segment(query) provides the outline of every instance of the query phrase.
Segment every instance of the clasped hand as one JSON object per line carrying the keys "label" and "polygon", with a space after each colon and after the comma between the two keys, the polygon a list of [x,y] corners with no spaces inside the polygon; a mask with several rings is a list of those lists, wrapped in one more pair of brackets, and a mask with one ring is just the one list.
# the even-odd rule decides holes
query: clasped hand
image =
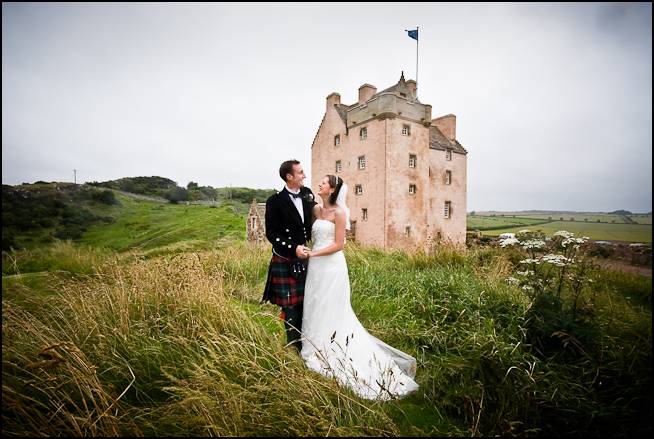
{"label": "clasped hand", "polygon": [[302,259],[306,259],[310,257],[311,253],[309,248],[303,245],[298,245],[296,248],[296,254],[298,258]]}

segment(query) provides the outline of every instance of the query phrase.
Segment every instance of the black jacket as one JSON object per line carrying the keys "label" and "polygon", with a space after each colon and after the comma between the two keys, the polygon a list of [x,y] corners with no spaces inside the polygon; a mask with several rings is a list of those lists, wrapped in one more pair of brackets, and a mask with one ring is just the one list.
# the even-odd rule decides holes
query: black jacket
{"label": "black jacket", "polygon": [[280,192],[269,197],[266,203],[265,222],[266,237],[273,246],[273,251],[283,257],[296,258],[296,249],[298,245],[304,245],[311,239],[312,211],[313,207],[316,203],[312,191],[305,186],[299,191],[302,199],[304,218],[304,223],[291,199],[289,193],[285,188]]}

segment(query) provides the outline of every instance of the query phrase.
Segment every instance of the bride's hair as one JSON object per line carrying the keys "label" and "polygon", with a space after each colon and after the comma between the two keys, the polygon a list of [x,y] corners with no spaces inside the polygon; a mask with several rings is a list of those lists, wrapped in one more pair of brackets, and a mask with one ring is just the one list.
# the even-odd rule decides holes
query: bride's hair
{"label": "bride's hair", "polygon": [[343,179],[337,176],[329,174],[325,176],[329,179],[328,180],[330,187],[336,190],[330,195],[329,200],[330,204],[335,205],[338,195],[343,184]]}

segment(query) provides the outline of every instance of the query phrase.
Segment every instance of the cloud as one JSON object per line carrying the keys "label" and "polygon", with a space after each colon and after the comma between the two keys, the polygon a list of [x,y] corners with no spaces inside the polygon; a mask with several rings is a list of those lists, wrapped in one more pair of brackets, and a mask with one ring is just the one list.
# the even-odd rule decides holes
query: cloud
{"label": "cloud", "polygon": [[[325,97],[336,90],[344,103],[356,102],[358,86],[368,82],[382,89],[395,83],[403,69],[407,78],[415,77],[415,43],[403,30],[420,25],[419,98],[433,106],[433,117],[450,113],[457,115],[457,137],[468,151],[468,210],[558,209],[651,211],[651,4],[408,4],[402,9],[386,5],[348,4],[39,4],[3,3],[3,182],[10,184],[39,180],[72,180],[73,169],[78,169],[78,181],[97,181],[139,175],[161,175],[185,185],[191,180],[203,185],[267,188],[282,186],[276,170],[284,159],[298,158],[311,178],[311,144],[324,113]],[[422,11],[416,23],[415,7]]]}

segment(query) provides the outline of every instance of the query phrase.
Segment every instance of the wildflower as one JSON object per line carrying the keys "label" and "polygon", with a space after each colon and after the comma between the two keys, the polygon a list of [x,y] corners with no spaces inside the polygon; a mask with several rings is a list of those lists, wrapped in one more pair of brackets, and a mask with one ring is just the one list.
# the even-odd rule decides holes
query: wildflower
{"label": "wildflower", "polygon": [[518,263],[523,264],[531,264],[533,263],[538,264],[541,262],[537,259],[534,259],[529,258],[522,260]]}
{"label": "wildflower", "polygon": [[554,254],[547,254],[549,255],[544,255],[542,258],[542,262],[547,263],[549,263],[558,266],[563,267],[572,263],[572,260],[562,255]]}
{"label": "wildflower", "polygon": [[587,241],[587,237],[578,238],[570,237],[563,240],[562,245],[563,247],[567,247],[570,244],[577,244],[574,248],[578,248],[578,244],[583,244]]}
{"label": "wildflower", "polygon": [[572,238],[574,235],[573,233],[566,231],[558,231],[552,236],[560,236],[566,239],[568,238]]}
{"label": "wildflower", "polygon": [[513,277],[508,277],[507,279],[506,277],[506,282],[511,285],[518,285],[519,281],[519,280]]}
{"label": "wildflower", "polygon": [[519,240],[513,237],[510,237],[500,241],[500,246],[503,247],[510,246],[508,245],[518,244],[520,243]]}
{"label": "wildflower", "polygon": [[546,243],[542,240],[534,239],[533,240],[529,240],[522,243],[522,247],[525,249],[539,249],[544,247]]}

